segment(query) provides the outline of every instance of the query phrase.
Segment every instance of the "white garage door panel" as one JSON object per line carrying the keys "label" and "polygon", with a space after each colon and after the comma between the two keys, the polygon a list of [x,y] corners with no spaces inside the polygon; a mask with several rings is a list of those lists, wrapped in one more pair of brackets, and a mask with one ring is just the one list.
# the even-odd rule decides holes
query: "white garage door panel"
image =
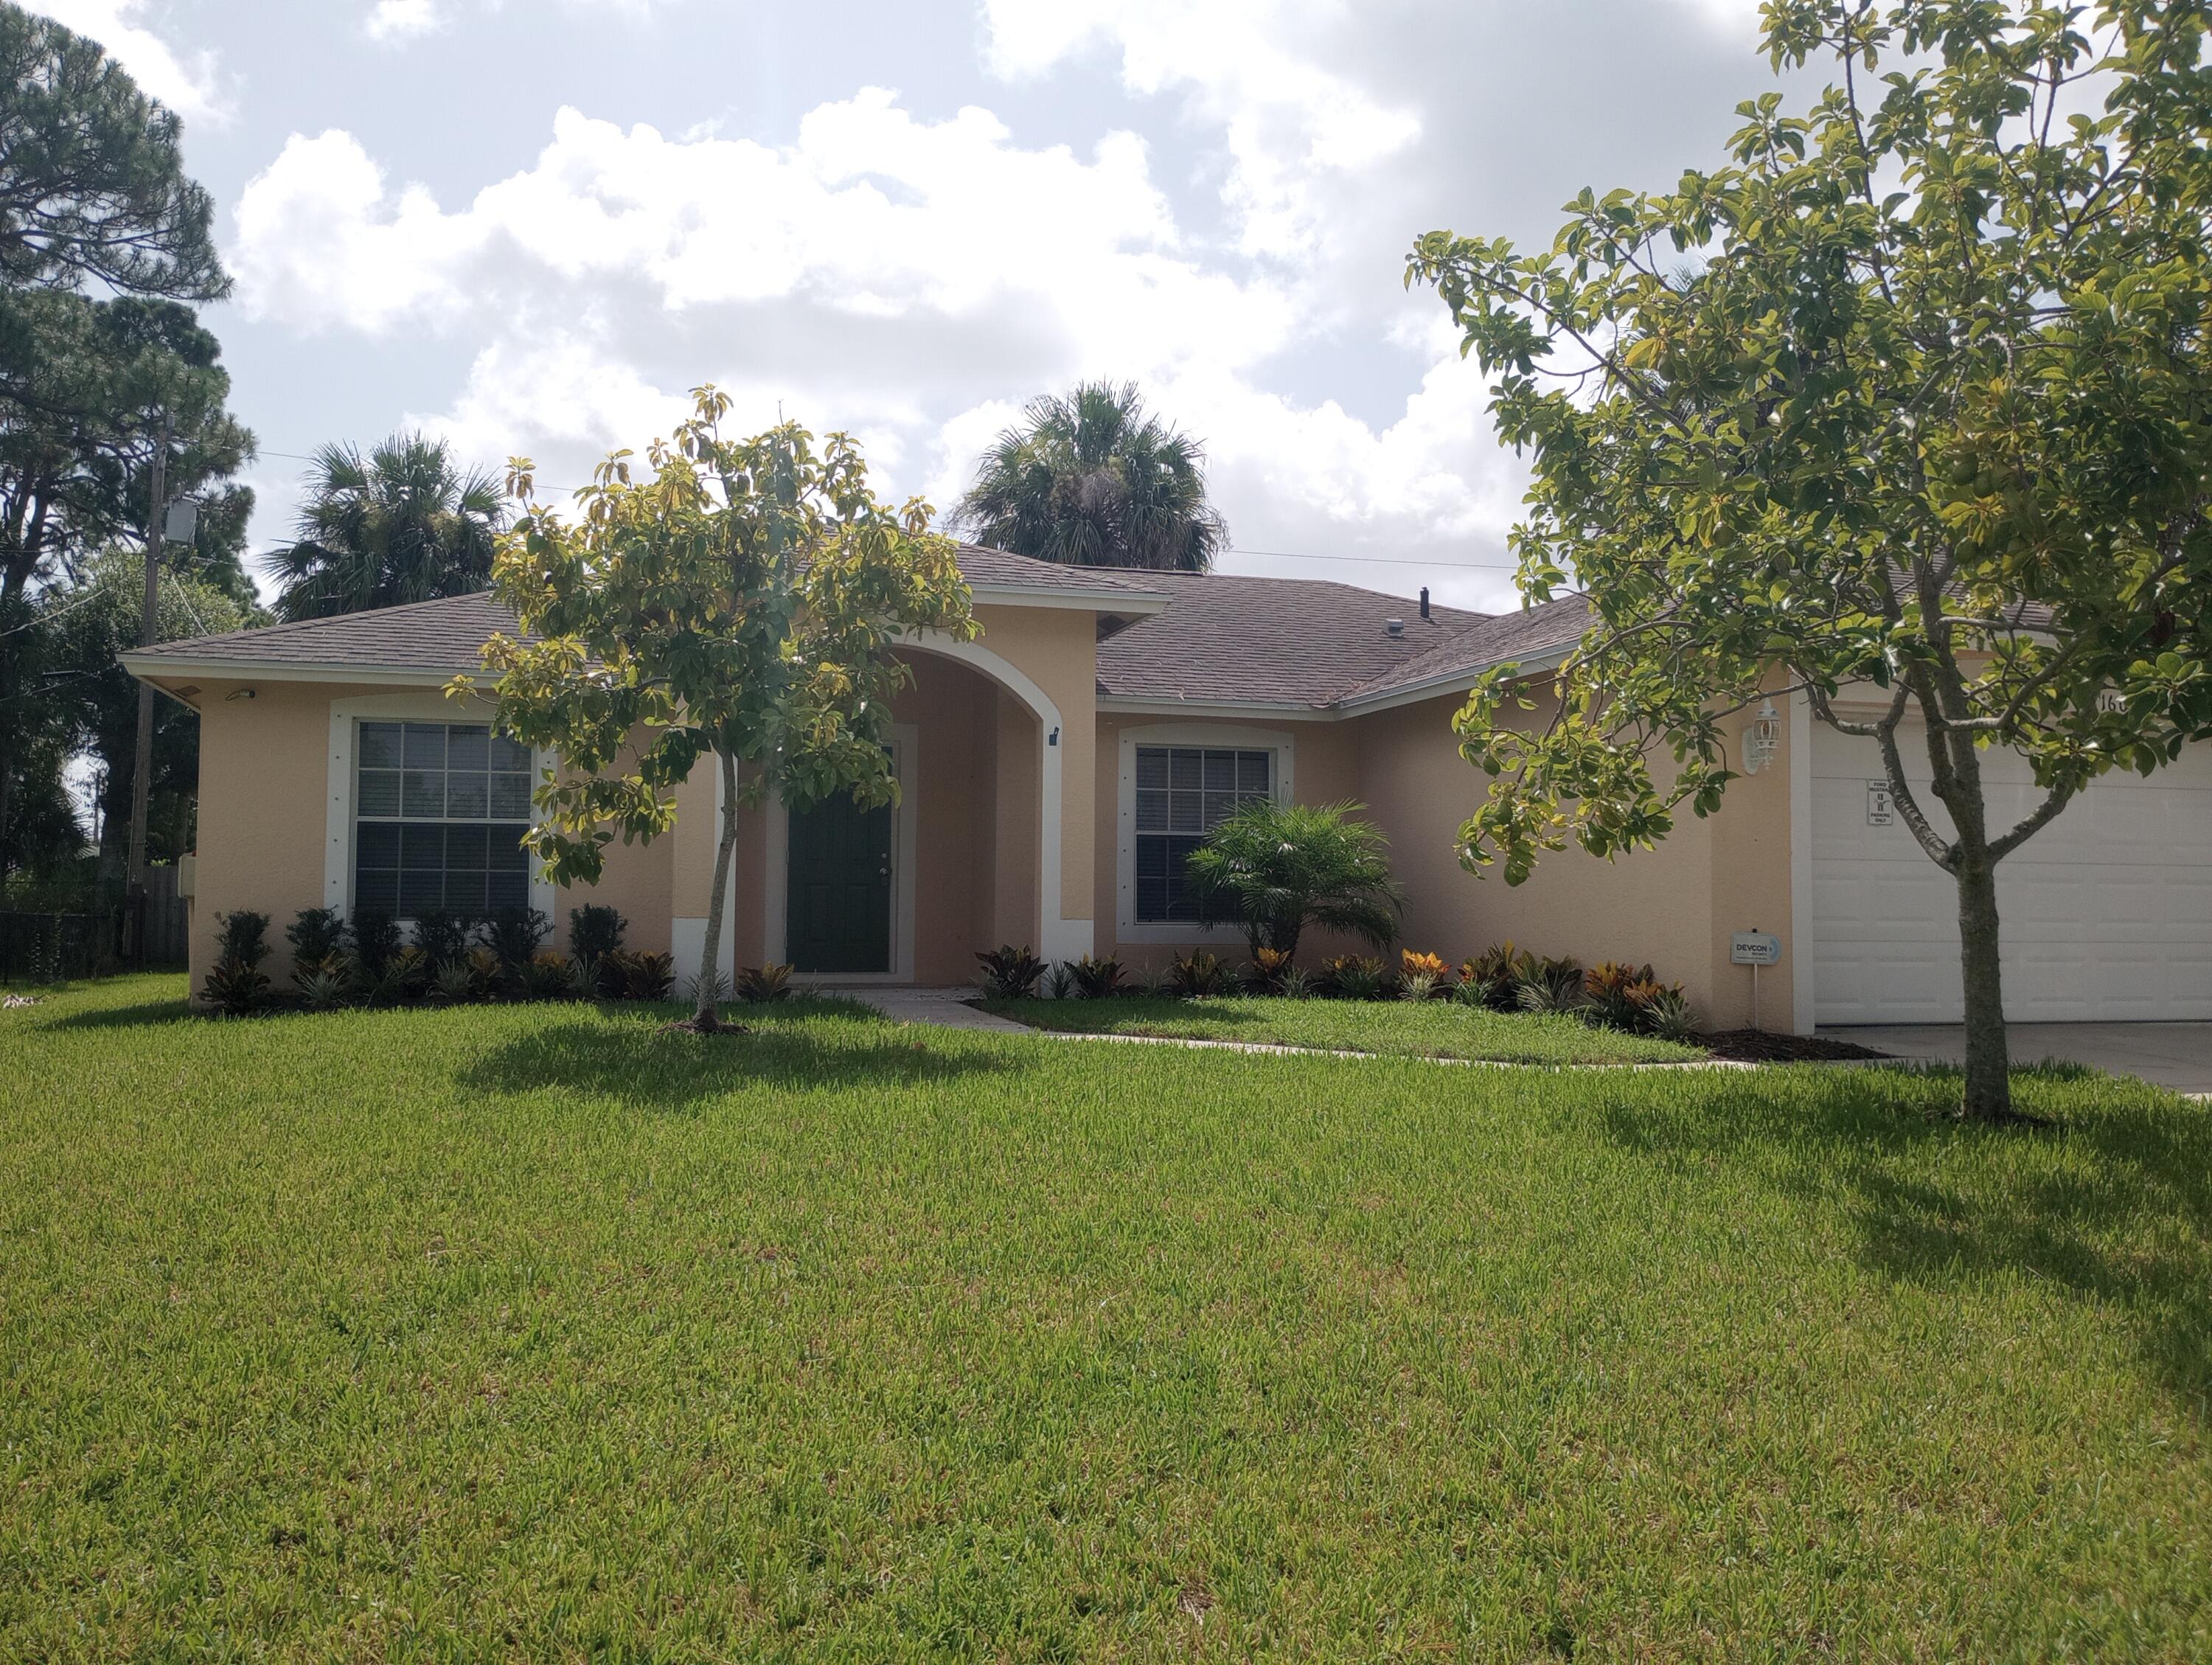
{"label": "white garage door panel", "polygon": [[[2212,1019],[2212,747],[2198,747],[2148,780],[2130,775],[2101,780],[1998,869],[2007,1012],[2018,1021]],[[1884,828],[1867,825],[1867,783],[1882,777],[1874,743],[1814,729],[1812,857],[1816,1015],[1822,1024],[1958,1021],[1962,1014],[1954,885],[1924,855],[1900,819]],[[2007,827],[2040,800],[2024,763],[2008,754],[1987,754],[1991,825]],[[1905,766],[1932,820],[1948,833],[1949,819],[1928,790],[1924,747],[1916,733],[1905,738]]]}

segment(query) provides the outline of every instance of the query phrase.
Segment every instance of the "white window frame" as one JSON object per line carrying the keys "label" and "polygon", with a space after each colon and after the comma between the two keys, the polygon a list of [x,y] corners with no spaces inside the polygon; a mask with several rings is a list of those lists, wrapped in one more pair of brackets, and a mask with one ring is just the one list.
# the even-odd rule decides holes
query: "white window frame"
{"label": "white window frame", "polygon": [[1136,791],[1136,752],[1140,746],[1170,746],[1269,751],[1272,798],[1279,805],[1293,802],[1295,737],[1291,731],[1223,724],[1172,723],[1122,729],[1119,738],[1116,835],[1116,941],[1139,945],[1185,945],[1207,940],[1224,927],[1193,921],[1139,921],[1135,916]]}
{"label": "white window frame", "polygon": [[[496,701],[481,695],[457,702],[439,691],[418,691],[335,700],[331,704],[327,775],[325,905],[350,921],[355,912],[353,892],[356,812],[358,728],[362,721],[413,721],[441,724],[489,724],[496,715]],[[528,904],[554,920],[558,896],[556,885],[544,878],[532,859]],[[533,792],[550,763],[550,752],[532,749]],[[533,802],[528,818],[534,827],[543,817]]]}

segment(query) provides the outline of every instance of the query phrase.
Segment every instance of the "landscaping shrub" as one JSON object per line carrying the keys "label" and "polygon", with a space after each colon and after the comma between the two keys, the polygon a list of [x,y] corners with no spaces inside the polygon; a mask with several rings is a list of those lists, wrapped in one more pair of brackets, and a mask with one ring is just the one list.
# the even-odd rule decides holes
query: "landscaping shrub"
{"label": "landscaping shrub", "polygon": [[621,948],[629,921],[613,906],[587,903],[571,911],[568,933],[570,954],[586,976],[595,981],[601,960]]}
{"label": "landscaping shrub", "polygon": [[428,992],[432,998],[444,1004],[461,1004],[477,999],[477,981],[465,958],[456,958],[436,964],[430,973]]}
{"label": "landscaping shrub", "polygon": [[1284,975],[1292,969],[1291,957],[1281,950],[1263,946],[1255,950],[1245,975],[1247,986],[1253,993],[1264,994],[1279,993]]}
{"label": "landscaping shrub", "polygon": [[1480,985],[1486,992],[1486,1002],[1492,1010],[1510,1011],[1519,1008],[1519,991],[1523,980],[1534,968],[1534,958],[1509,939],[1464,963],[1460,969],[1461,982]]}
{"label": "landscaping shrub", "polygon": [[1399,997],[1405,1001],[1420,1003],[1429,1001],[1437,995],[1439,987],[1437,975],[1423,969],[1402,975],[1399,985]]}
{"label": "landscaping shrub", "polygon": [[726,1002],[731,996],[731,981],[716,965],[686,980],[684,986],[683,999],[696,1012],[702,1008],[712,1009]]}
{"label": "landscaping shrub", "polygon": [[1437,953],[1401,950],[1400,973],[1401,986],[1408,985],[1417,977],[1425,978],[1428,993],[1432,994],[1444,988],[1449,983],[1451,975],[1448,963]]}
{"label": "landscaping shrub", "polygon": [[1539,979],[1530,979],[1517,984],[1516,1000],[1519,1010],[1538,1015],[1555,1015],[1573,1012],[1583,1006],[1583,997],[1578,988]]}
{"label": "landscaping shrub", "polygon": [[1123,969],[1117,958],[1085,956],[1070,964],[1070,972],[1075,993],[1082,999],[1098,999],[1108,998],[1121,992]]}
{"label": "landscaping shrub", "polygon": [[389,955],[377,969],[370,970],[365,967],[361,987],[361,996],[369,1006],[396,1006],[422,998],[430,975],[427,960],[420,948],[405,945]]}
{"label": "landscaping shrub", "polygon": [[1007,945],[975,956],[982,969],[981,985],[988,997],[1000,999],[1029,999],[1048,966],[1026,945],[1018,948]]}
{"label": "landscaping shrub", "polygon": [[256,967],[237,958],[221,958],[210,972],[203,985],[203,998],[228,1017],[246,1015],[266,1003],[271,986],[269,978]]}
{"label": "landscaping shrub", "polygon": [[335,952],[316,965],[296,969],[294,979],[301,1006],[310,1012],[329,1012],[348,1004],[355,990],[355,979],[349,957]]}
{"label": "landscaping shrub", "polygon": [[1584,971],[1579,962],[1571,956],[1534,959],[1522,973],[1523,984],[1539,984],[1549,988],[1562,1010],[1578,1004],[1583,994]]}
{"label": "landscaping shrub", "polygon": [[503,981],[505,969],[497,953],[489,947],[477,946],[469,949],[460,963],[465,967],[470,978],[471,999],[489,1000],[498,993]]}
{"label": "landscaping shrub", "polygon": [[1170,966],[1152,966],[1139,970],[1136,975],[1135,991],[1139,996],[1150,1000],[1175,999],[1176,990],[1173,971]]}
{"label": "landscaping shrub", "polygon": [[1184,872],[1206,918],[1237,922],[1255,959],[1261,947],[1294,957],[1302,933],[1310,926],[1346,931],[1382,950],[1395,937],[1404,896],[1389,872],[1386,840],[1374,824],[1351,817],[1362,806],[1348,802],[1328,805],[1281,804],[1267,798],[1248,800],[1207,834],[1205,844],[1188,857]]}
{"label": "landscaping shrub", "polygon": [[559,1000],[574,998],[581,993],[585,986],[581,968],[556,950],[540,950],[521,966],[517,979],[521,994],[529,1000]]}
{"label": "landscaping shrub", "polygon": [[1174,993],[1184,998],[1195,999],[1206,998],[1224,992],[1231,981],[1231,969],[1212,952],[1200,949],[1175,958],[1169,973]]}
{"label": "landscaping shrub", "polygon": [[738,974],[736,992],[739,1000],[750,1004],[762,1004],[787,1000],[792,993],[791,980],[795,968],[787,963],[769,963],[760,966],[743,969]]}
{"label": "landscaping shrub", "polygon": [[320,968],[343,951],[348,933],[345,921],[339,911],[324,907],[301,910],[285,933],[297,969],[305,971]]}
{"label": "landscaping shrub", "polygon": [[217,962],[231,961],[249,968],[258,967],[270,951],[265,938],[271,917],[265,914],[243,909],[218,915]]}
{"label": "landscaping shrub", "polygon": [[357,914],[351,925],[355,955],[365,980],[380,977],[405,946],[404,934],[397,919],[385,912],[371,911]]}
{"label": "landscaping shrub", "polygon": [[270,990],[270,978],[258,969],[270,951],[265,937],[270,920],[267,914],[242,909],[218,915],[217,960],[203,984],[202,997],[228,1016],[243,1016],[266,1004]]}
{"label": "landscaping shrub", "polygon": [[1597,1026],[1634,1033],[1641,1028],[1640,1002],[1629,992],[1634,986],[1647,985],[1656,991],[1651,966],[1639,967],[1608,961],[1588,969],[1583,979],[1581,1009],[1586,1019]]}
{"label": "landscaping shrub", "polygon": [[673,955],[665,952],[615,951],[603,957],[602,987],[612,978],[618,991],[612,998],[651,1001],[665,1001],[672,996],[674,982]]}
{"label": "landscaping shrub", "polygon": [[477,931],[481,945],[493,952],[504,976],[518,980],[522,969],[532,962],[552,932],[552,921],[540,909],[525,907],[497,909],[480,922]]}
{"label": "landscaping shrub", "polygon": [[1328,991],[1338,998],[1358,1000],[1370,1000],[1381,998],[1384,993],[1385,967],[1379,958],[1349,955],[1338,957],[1328,962]]}
{"label": "landscaping shrub", "polygon": [[451,910],[435,909],[424,911],[415,920],[414,943],[422,951],[434,975],[438,969],[463,960],[468,951],[471,923],[464,915]]}
{"label": "landscaping shrub", "polygon": [[1074,969],[1071,963],[1063,962],[1053,967],[1047,975],[1044,984],[1045,998],[1056,1000],[1073,998],[1075,988]]}
{"label": "landscaping shrub", "polygon": [[1315,992],[1314,979],[1304,969],[1292,965],[1286,965],[1277,977],[1274,993],[1287,1000],[1304,1000],[1311,998]]}
{"label": "landscaping shrub", "polygon": [[1693,1042],[1696,1034],[1695,1018],[1686,995],[1679,985],[1661,986],[1643,1002],[1642,1014],[1644,1031],[1655,1038],[1682,1043]]}

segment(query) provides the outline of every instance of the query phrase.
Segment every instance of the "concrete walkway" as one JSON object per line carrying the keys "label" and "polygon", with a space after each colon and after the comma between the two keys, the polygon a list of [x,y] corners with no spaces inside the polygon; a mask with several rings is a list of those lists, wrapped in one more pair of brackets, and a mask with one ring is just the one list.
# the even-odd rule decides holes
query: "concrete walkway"
{"label": "concrete walkway", "polygon": [[[2015,1065],[2053,1060],[2077,1063],[2118,1074],[2129,1075],[2195,1097],[2212,1096],[2212,1023],[2142,1023],[2015,1024],[2009,1026],[2010,1054]],[[1823,1027],[1820,1035],[1856,1042],[1902,1058],[1963,1064],[1966,1042],[1962,1025],[1927,1025]]]}
{"label": "concrete walkway", "polygon": [[922,1023],[947,1028],[1028,1035],[1039,1032],[1028,1026],[981,1011],[965,1003],[978,997],[972,987],[931,988],[854,985],[842,987],[824,987],[814,991],[866,1004],[896,1021]]}

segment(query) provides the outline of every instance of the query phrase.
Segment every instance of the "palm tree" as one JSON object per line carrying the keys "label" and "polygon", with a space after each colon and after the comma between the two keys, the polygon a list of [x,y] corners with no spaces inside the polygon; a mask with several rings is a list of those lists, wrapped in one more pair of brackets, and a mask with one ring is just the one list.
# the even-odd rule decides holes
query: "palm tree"
{"label": "palm tree", "polygon": [[504,496],[491,476],[457,467],[443,441],[404,431],[378,444],[365,458],[353,444],[325,445],[313,457],[307,499],[295,522],[295,543],[265,557],[263,567],[281,586],[276,610],[283,620],[298,620],[468,593],[489,586],[495,544],[504,520]]}
{"label": "palm tree", "polygon": [[1202,444],[1147,413],[1134,383],[1115,385],[1081,383],[1066,397],[1042,397],[1030,402],[1021,423],[1002,433],[982,459],[974,484],[955,508],[951,524],[981,543],[1033,557],[1067,564],[1203,572],[1228,542],[1228,526],[1206,499]]}
{"label": "palm tree", "polygon": [[1260,797],[1248,800],[1207,833],[1205,844],[1188,855],[1185,872],[1211,919],[1234,921],[1244,933],[1255,960],[1262,948],[1294,958],[1304,930],[1310,927],[1351,932],[1381,950],[1395,938],[1405,899],[1389,869],[1385,836],[1373,823],[1353,817],[1364,806],[1350,801],[1326,805],[1285,804]]}

